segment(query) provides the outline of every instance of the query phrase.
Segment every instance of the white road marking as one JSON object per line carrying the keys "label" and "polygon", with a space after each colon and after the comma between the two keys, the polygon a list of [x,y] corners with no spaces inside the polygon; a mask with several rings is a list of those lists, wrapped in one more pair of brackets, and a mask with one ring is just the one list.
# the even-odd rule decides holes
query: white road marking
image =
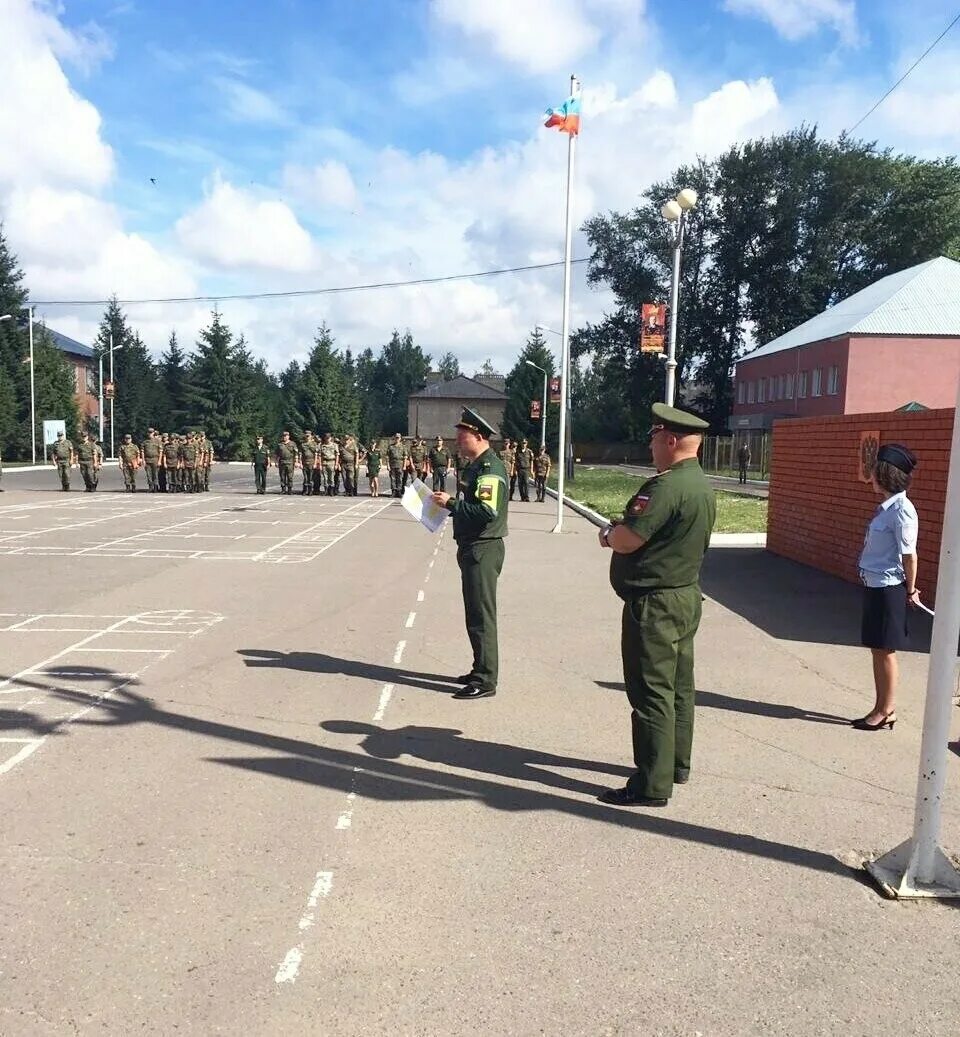
{"label": "white road marking", "polygon": [[45,738],[28,739],[6,738],[0,738],[0,745],[13,743],[22,745],[21,749],[13,756],[0,764],[0,775],[7,773],[33,753],[43,742]]}
{"label": "white road marking", "polygon": [[386,684],[382,689],[378,706],[376,711],[373,716],[373,722],[381,722],[384,718],[385,712],[388,705],[394,689],[394,684]]}
{"label": "white road marking", "polygon": [[[315,925],[315,911],[321,899],[327,898],[331,892],[334,872],[322,871],[317,873],[316,880],[307,902],[307,906],[297,925],[301,933]],[[304,943],[302,939],[299,944],[289,950],[277,970],[274,981],[278,984],[295,983],[303,957]]]}
{"label": "white road marking", "polygon": [[[116,539],[81,550],[78,554],[82,555],[110,548],[116,545],[143,537],[166,533],[170,530],[183,527],[210,517],[211,513],[205,512],[190,520],[157,529],[141,530],[134,534]],[[191,501],[171,506],[169,510],[173,510],[174,507],[185,507],[201,503],[201,501]],[[222,499],[222,498],[216,496],[204,498],[207,502]]]}
{"label": "white road marking", "polygon": [[432,569],[434,565],[435,560],[431,559],[428,566],[429,569]]}
{"label": "white road marking", "polygon": [[424,601],[425,593],[422,588],[418,593],[417,599],[418,603]]}
{"label": "white road marking", "polygon": [[403,652],[406,645],[406,641],[400,641],[397,646],[395,651],[393,661],[395,665],[400,663]]}
{"label": "white road marking", "polygon": [[416,612],[410,612],[407,618],[405,625],[406,628],[412,628],[414,624],[416,616]]}
{"label": "white road marking", "polygon": [[[336,830],[344,830],[349,828],[352,823],[353,807],[353,803],[356,797],[356,791],[350,791],[347,796],[347,800],[350,805],[348,809],[342,812],[337,819]],[[358,772],[359,767],[355,767],[353,771]]]}

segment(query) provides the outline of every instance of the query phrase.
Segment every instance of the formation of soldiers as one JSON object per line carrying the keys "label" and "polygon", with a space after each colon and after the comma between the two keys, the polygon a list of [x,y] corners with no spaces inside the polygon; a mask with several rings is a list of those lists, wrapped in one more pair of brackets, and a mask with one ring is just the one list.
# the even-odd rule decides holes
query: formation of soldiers
{"label": "formation of soldiers", "polygon": [[551,468],[551,459],[545,447],[541,446],[538,452],[534,452],[526,439],[521,439],[519,443],[507,438],[498,454],[504,464],[509,482],[509,499],[513,501],[515,492],[519,490],[521,501],[528,502],[531,474],[534,481],[537,502],[545,501],[546,484]]}

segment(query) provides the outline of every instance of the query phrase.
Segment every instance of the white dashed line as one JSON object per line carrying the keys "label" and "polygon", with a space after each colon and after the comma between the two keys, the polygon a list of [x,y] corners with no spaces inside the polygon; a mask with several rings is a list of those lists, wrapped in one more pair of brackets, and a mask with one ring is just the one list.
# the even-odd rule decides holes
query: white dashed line
{"label": "white dashed line", "polygon": [[409,629],[413,627],[416,617],[416,612],[410,612],[405,623],[405,627]]}
{"label": "white dashed line", "polygon": [[424,601],[425,594],[423,589],[422,589],[418,592],[418,596],[417,599],[418,603]]}
{"label": "white dashed line", "polygon": [[[299,932],[304,933],[315,924],[315,911],[320,900],[328,897],[332,888],[333,872],[323,871],[317,873],[316,880],[307,902],[307,906],[298,924]],[[303,958],[304,944],[302,940],[299,944],[289,950],[277,970],[274,981],[279,984],[295,983]]]}
{"label": "white dashed line", "polygon": [[406,645],[406,641],[400,641],[395,651],[393,662],[395,665],[400,663],[403,652]]}
{"label": "white dashed line", "polygon": [[386,684],[381,692],[378,707],[373,717],[373,722],[381,722],[384,718],[385,712],[388,705],[394,689],[394,684]]}

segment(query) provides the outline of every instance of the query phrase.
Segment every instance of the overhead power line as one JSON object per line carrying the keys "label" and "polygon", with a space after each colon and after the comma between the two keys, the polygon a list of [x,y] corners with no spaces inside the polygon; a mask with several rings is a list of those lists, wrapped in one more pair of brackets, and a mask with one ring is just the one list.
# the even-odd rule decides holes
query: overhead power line
{"label": "overhead power line", "polygon": [[908,77],[960,20],[960,11],[947,26],[907,70],[859,120],[844,133],[851,134],[875,111],[880,107],[883,103]]}
{"label": "overhead power line", "polygon": [[[344,286],[287,291],[232,294],[214,294],[189,297],[176,297],[141,299],[117,299],[120,305],[128,306],[155,303],[183,303],[292,298],[339,294],[382,289],[428,285],[563,267],[563,261],[544,263],[410,280],[361,284]],[[37,300],[31,304],[37,306],[82,306],[93,305],[100,306],[110,304],[111,299],[75,299],[71,300]],[[573,259],[572,264],[584,264],[588,259]]]}

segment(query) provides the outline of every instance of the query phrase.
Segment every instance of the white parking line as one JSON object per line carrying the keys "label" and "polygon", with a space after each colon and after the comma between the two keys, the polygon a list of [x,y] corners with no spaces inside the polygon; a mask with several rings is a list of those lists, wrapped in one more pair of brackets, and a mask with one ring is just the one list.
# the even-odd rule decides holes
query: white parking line
{"label": "white parking line", "polygon": [[[300,919],[298,926],[300,932],[304,932],[315,924],[315,911],[320,900],[328,897],[331,891],[333,882],[333,872],[323,871],[317,873],[316,880],[308,899],[306,908]],[[303,956],[304,943],[302,939],[299,944],[289,950],[277,970],[274,981],[278,984],[294,983],[297,977]]]}

